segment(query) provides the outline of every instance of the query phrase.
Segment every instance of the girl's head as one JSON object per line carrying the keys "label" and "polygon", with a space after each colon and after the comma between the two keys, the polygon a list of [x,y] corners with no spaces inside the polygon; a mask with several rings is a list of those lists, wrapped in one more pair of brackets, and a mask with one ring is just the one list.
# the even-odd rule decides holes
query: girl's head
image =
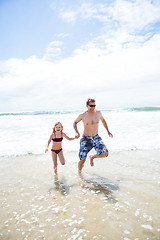
{"label": "girl's head", "polygon": [[61,122],[57,122],[57,124],[56,122],[53,129],[53,133],[58,131],[62,132],[63,130],[63,124],[62,126]]}

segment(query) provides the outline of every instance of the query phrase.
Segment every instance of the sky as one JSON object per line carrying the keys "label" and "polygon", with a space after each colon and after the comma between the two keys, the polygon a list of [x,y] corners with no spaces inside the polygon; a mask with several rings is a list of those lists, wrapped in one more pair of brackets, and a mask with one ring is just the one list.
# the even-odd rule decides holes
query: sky
{"label": "sky", "polygon": [[44,111],[79,110],[85,108],[86,98],[95,98],[98,109],[112,109],[133,107],[156,106],[160,106],[160,10],[160,0],[63,0],[0,0],[0,112],[33,111]]}

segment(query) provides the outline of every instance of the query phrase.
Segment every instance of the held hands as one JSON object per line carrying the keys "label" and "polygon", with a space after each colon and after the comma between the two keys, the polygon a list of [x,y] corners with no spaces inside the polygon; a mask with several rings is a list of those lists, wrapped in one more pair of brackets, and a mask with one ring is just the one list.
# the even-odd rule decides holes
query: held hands
{"label": "held hands", "polygon": [[78,139],[79,137],[80,136],[75,136],[74,140],[75,139]]}
{"label": "held hands", "polygon": [[75,136],[75,140],[76,139],[80,137],[80,134],[76,132]]}
{"label": "held hands", "polygon": [[48,151],[48,148],[46,148],[45,153],[49,152]]}

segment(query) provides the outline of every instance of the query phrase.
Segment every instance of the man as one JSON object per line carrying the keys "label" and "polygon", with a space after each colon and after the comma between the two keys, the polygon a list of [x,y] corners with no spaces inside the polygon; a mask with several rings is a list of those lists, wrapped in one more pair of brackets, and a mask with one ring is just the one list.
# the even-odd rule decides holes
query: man
{"label": "man", "polygon": [[78,124],[81,120],[82,121],[84,126],[84,130],[83,135],[80,141],[80,147],[79,156],[80,160],[78,164],[79,173],[81,173],[81,171],[83,167],[89,151],[94,147],[95,151],[96,149],[97,154],[90,156],[90,165],[93,166],[94,164],[93,160],[96,158],[103,158],[108,156],[108,151],[106,147],[101,138],[98,134],[98,129],[99,121],[101,120],[105,129],[107,130],[109,137],[113,137],[112,133],[110,133],[107,124],[100,111],[96,110],[95,109],[95,100],[90,98],[89,98],[86,103],[87,111],[79,115],[77,119],[74,122],[73,126],[75,130],[76,134],[77,137],[81,136],[80,135],[77,128],[77,122]]}

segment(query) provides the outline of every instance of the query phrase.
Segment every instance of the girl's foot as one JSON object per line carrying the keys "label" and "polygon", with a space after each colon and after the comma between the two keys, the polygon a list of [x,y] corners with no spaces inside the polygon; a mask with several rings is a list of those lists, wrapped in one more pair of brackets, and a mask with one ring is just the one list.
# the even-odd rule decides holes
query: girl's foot
{"label": "girl's foot", "polygon": [[54,168],[54,174],[57,175],[57,168]]}

